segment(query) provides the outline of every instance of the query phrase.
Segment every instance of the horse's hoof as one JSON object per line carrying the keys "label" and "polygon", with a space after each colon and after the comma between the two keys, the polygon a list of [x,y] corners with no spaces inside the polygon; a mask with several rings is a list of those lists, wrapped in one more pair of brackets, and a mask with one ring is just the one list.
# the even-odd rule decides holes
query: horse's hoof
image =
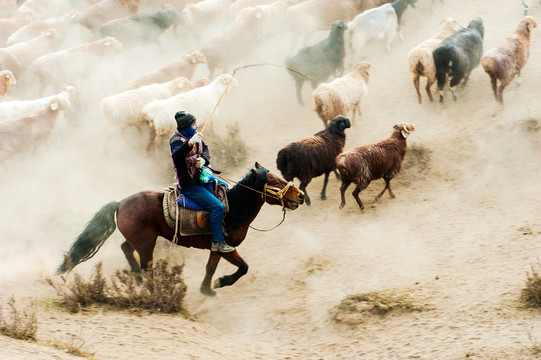
{"label": "horse's hoof", "polygon": [[213,284],[213,286],[216,290],[216,288],[220,288],[221,286],[221,282],[219,278],[215,280]]}
{"label": "horse's hoof", "polygon": [[212,288],[205,287],[201,287],[200,290],[201,293],[207,296],[214,297],[217,295],[217,292],[211,289]]}

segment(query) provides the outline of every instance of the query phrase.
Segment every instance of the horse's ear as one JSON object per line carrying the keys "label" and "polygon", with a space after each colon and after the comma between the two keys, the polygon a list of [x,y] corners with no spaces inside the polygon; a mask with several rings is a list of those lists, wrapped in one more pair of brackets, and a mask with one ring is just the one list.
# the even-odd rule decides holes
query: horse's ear
{"label": "horse's ear", "polygon": [[251,169],[251,172],[253,176],[257,178],[259,176],[259,172],[255,169]]}
{"label": "horse's ear", "polygon": [[256,169],[262,166],[257,162],[255,162],[255,167]]}

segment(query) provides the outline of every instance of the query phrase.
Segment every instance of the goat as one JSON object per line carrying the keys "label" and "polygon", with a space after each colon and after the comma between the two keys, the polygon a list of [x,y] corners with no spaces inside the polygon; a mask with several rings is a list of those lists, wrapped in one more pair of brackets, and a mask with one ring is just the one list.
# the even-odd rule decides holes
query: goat
{"label": "goat", "polygon": [[118,52],[123,48],[122,43],[111,37],[107,37],[94,41],[80,44],[71,48],[51,53],[37,58],[30,66],[33,72],[38,76],[41,86],[40,93],[42,94],[48,85],[52,85],[56,89],[62,85],[71,84],[78,79],[85,78],[81,75],[88,73],[93,68],[97,67],[99,63],[99,59],[111,51]]}
{"label": "goat", "polygon": [[285,63],[287,67],[295,71],[288,71],[295,81],[297,100],[300,105],[305,105],[302,99],[301,90],[304,83],[309,78],[313,90],[320,83],[325,81],[331,75],[340,76],[344,69],[344,59],[345,55],[344,42],[344,32],[347,28],[346,22],[339,20],[333,23],[330,31],[327,37],[314,45],[302,48],[293,56],[286,58]]}
{"label": "goat", "polygon": [[10,86],[12,86],[16,84],[16,79],[12,72],[9,70],[2,70],[4,71],[0,71],[0,97],[2,97],[6,95]]}
{"label": "goat", "polygon": [[[532,16],[525,16],[513,33],[507,37],[499,44],[495,47],[491,49],[482,57],[481,62],[483,68],[490,78],[493,92],[495,99],[502,105],[504,105],[503,95],[503,91],[516,76],[520,84],[520,73],[527,61],[529,56],[530,37],[531,31],[538,25]],[[501,83],[498,89],[498,79]]]}
{"label": "goat", "polygon": [[407,150],[407,144],[406,140],[409,135],[415,129],[414,124],[404,123],[393,126],[393,131],[390,137],[375,144],[361,146],[340,154],[336,158],[336,167],[340,175],[342,182],[340,187],[341,197],[341,203],[339,207],[341,210],[345,205],[345,192],[348,186],[353,182],[356,186],[352,194],[362,211],[366,209],[358,194],[367,187],[371,181],[383,178],[385,182],[385,187],[375,198],[376,201],[380,199],[387,189],[392,198],[396,197],[390,186],[390,182],[400,170],[405,155]]}
{"label": "goat", "polygon": [[100,33],[102,37],[107,36],[113,36],[125,44],[131,44],[143,42],[158,42],[160,35],[171,26],[175,26],[180,23],[181,19],[179,12],[176,9],[173,8],[149,13],[141,13],[130,16],[112,20],[100,26]]}
{"label": "goat", "polygon": [[458,31],[459,25],[457,21],[453,18],[449,18],[440,23],[439,30],[436,34],[429,39],[422,42],[410,50],[408,54],[408,58],[410,70],[413,76],[413,83],[417,93],[419,105],[422,103],[422,99],[419,87],[420,83],[420,77],[423,76],[427,78],[426,89],[430,102],[433,102],[431,90],[432,85],[436,82],[436,70],[433,55],[433,51],[444,39]]}
{"label": "goat", "polygon": [[144,106],[142,112],[144,120],[148,123],[150,130],[150,136],[147,150],[149,152],[153,143],[157,149],[160,138],[166,135],[170,135],[174,132],[176,125],[173,115],[180,109],[185,109],[194,115],[197,119],[208,119],[217,103],[231,87],[237,87],[238,81],[228,74],[221,74],[214,79],[210,84],[185,92],[176,95],[165,99],[155,100]]}
{"label": "goat", "polygon": [[433,52],[434,63],[436,67],[436,77],[440,94],[439,101],[442,105],[444,101],[443,90],[447,82],[447,76],[450,80],[450,88],[454,101],[457,101],[456,90],[456,86],[462,82],[462,87],[466,87],[471,71],[479,65],[483,51],[483,43],[484,29],[482,19],[478,17],[470,21],[467,28],[462,28],[452,35],[443,40],[436,48]]}
{"label": "goat", "polygon": [[208,62],[206,58],[200,51],[193,51],[184,55],[177,61],[171,63],[155,71],[149,73],[133,80],[128,83],[126,87],[128,90],[135,89],[142,86],[157,83],[163,83],[179,77],[184,77],[191,80],[195,71],[196,66],[199,64]]}
{"label": "goat", "polygon": [[325,174],[323,187],[321,193],[321,199],[326,200],[326,189],[330,172],[336,170],[335,157],[342,152],[346,141],[345,129],[350,128],[351,124],[349,119],[343,115],[339,115],[330,121],[329,125],[323,130],[318,132],[314,135],[289,144],[280,150],[277,155],[277,167],[287,181],[292,181],[295,177],[299,179],[301,183],[299,188],[305,193],[305,201],[307,205],[311,205],[311,201],[306,191],[307,186],[313,178]]}
{"label": "goat", "polygon": [[16,118],[10,119],[0,122],[0,162],[5,168],[5,161],[13,156],[24,153],[42,144],[48,144],[60,111],[67,109],[67,103],[62,99],[58,98],[54,98],[45,108],[32,114]]}
{"label": "goat", "polygon": [[404,12],[408,6],[415,8],[415,3],[419,0],[397,0],[392,3],[387,3],[375,8],[367,10],[359,14],[351,21],[347,24],[348,30],[346,35],[348,39],[348,45],[351,55],[351,63],[358,61],[361,57],[360,52],[369,41],[376,39],[382,39],[386,40],[386,47],[389,52],[391,49],[391,44],[398,33],[400,40],[404,39],[400,30],[399,23]]}
{"label": "goat", "polygon": [[347,115],[352,111],[352,123],[355,124],[355,114],[361,115],[360,104],[362,97],[367,95],[370,73],[373,66],[366,62],[361,62],[355,66],[354,70],[343,77],[335,79],[329,83],[322,83],[313,91],[314,105],[314,109],[326,127],[328,122],[332,119],[341,114]]}

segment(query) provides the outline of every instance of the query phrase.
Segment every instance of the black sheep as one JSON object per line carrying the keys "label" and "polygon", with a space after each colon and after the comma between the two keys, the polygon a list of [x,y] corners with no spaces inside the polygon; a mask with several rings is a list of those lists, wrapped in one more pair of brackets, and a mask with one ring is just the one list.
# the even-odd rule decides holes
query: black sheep
{"label": "black sheep", "polygon": [[434,50],[433,55],[436,71],[436,76],[440,95],[439,102],[443,104],[443,90],[449,75],[450,81],[450,88],[454,102],[457,99],[455,91],[458,84],[462,83],[462,87],[465,87],[473,69],[479,65],[483,51],[483,44],[484,28],[481,18],[475,18],[469,23],[468,27],[460,30],[442,41],[438,47]]}
{"label": "black sheep", "polygon": [[335,157],[342,152],[346,141],[345,129],[350,128],[351,124],[349,119],[342,115],[340,115],[331,120],[327,128],[319,132],[314,135],[289,144],[279,151],[277,157],[277,167],[287,181],[292,181],[295,177],[299,179],[301,183],[299,188],[305,193],[305,200],[307,205],[311,204],[310,199],[306,191],[306,187],[313,178],[325,174],[324,184],[321,193],[321,198],[326,199],[326,188],[330,172],[336,170],[335,161]]}
{"label": "black sheep", "polygon": [[116,38],[124,44],[131,44],[139,42],[157,42],[160,35],[172,25],[177,26],[181,21],[181,17],[179,13],[176,9],[167,9],[149,13],[142,13],[130,16],[112,20],[100,26],[100,32],[102,36],[112,36]]}
{"label": "black sheep", "polygon": [[298,104],[304,105],[301,94],[301,90],[304,82],[309,80],[313,89],[319,84],[327,80],[329,76],[333,75],[337,76],[341,75],[344,69],[344,59],[345,55],[344,44],[344,32],[347,28],[347,24],[343,20],[338,20],[334,22],[327,38],[311,46],[305,47],[301,49],[293,56],[287,57],[285,62],[286,66],[295,71],[288,71],[295,81]]}

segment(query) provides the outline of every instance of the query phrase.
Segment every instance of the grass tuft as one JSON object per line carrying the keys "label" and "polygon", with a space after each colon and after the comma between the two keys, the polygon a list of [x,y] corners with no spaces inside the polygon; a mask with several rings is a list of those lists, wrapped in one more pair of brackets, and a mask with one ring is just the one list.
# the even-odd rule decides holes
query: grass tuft
{"label": "grass tuft", "polygon": [[36,316],[34,312],[31,312],[26,308],[21,311],[17,309],[14,297],[11,297],[7,304],[8,308],[7,314],[4,312],[2,307],[0,307],[0,334],[18,339],[30,341],[35,341],[38,326]]}
{"label": "grass tuft", "polygon": [[105,306],[115,310],[128,309],[135,312],[147,311],[152,312],[187,314],[183,306],[183,302],[187,288],[182,277],[183,265],[177,265],[170,268],[166,260],[159,260],[154,266],[152,271],[148,271],[135,274],[127,270],[117,270],[108,282],[104,277],[102,270],[102,263],[98,263],[89,281],[85,281],[78,274],[74,274],[72,281],[68,281],[66,277],[62,276],[62,283],[58,284],[51,279],[47,279],[50,285],[54,287],[61,299],[59,305],[69,311],[75,313],[86,310],[92,305]]}

